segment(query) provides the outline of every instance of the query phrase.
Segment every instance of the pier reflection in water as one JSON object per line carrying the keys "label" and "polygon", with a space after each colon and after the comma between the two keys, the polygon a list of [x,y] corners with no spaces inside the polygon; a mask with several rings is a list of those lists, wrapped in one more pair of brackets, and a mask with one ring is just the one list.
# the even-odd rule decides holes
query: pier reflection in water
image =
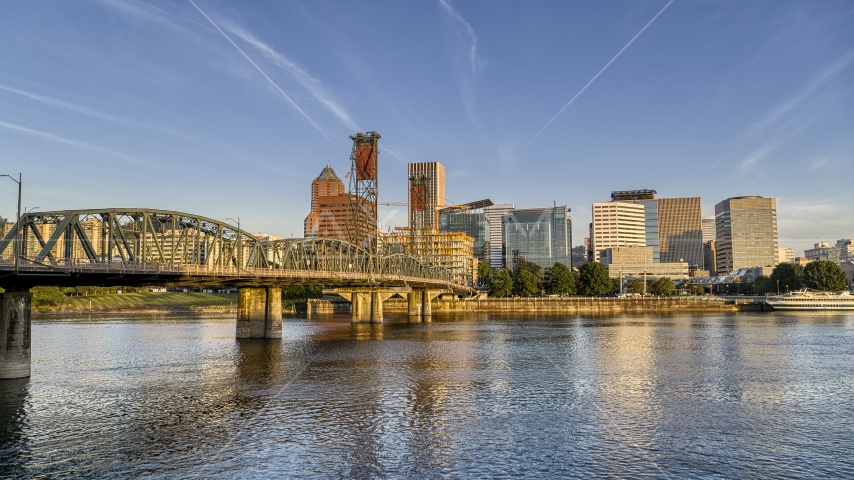
{"label": "pier reflection in water", "polygon": [[528,476],[782,476],[854,476],[850,446],[854,441],[854,316],[745,314],[735,316],[556,318],[436,317],[431,324],[411,324],[402,319],[381,325],[351,324],[345,316],[317,320],[285,319],[283,340],[235,340],[233,319],[172,317],[36,320],[33,325],[33,376],[30,380],[0,381],[0,477],[153,475],[210,477],[303,476],[358,478],[521,475]]}

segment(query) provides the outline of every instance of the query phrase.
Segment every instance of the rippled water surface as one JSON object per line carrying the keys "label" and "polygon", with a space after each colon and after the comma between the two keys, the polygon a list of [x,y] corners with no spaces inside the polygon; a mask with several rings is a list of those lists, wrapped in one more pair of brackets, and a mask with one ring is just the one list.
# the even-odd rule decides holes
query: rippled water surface
{"label": "rippled water surface", "polygon": [[635,476],[683,477],[854,477],[854,315],[765,315],[517,319],[480,317],[438,318],[426,325],[392,320],[383,325],[351,325],[345,316],[317,320],[285,319],[284,341],[234,340],[234,319],[185,316],[48,320],[33,321],[33,366],[31,379],[0,382],[0,477],[321,477],[373,478]]}

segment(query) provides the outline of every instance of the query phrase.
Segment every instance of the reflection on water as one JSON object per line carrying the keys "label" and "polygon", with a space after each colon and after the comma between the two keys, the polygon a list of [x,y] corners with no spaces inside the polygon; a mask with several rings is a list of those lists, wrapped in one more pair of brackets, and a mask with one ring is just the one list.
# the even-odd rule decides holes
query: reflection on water
{"label": "reflection on water", "polygon": [[40,320],[33,323],[33,377],[28,380],[0,381],[0,477],[124,476],[209,477],[301,476],[363,478],[392,477],[576,476],[769,477],[841,477],[854,475],[850,445],[854,443],[854,316],[766,314],[729,316],[637,316],[581,318],[435,317],[429,325],[394,320],[383,325],[349,325],[349,318],[285,319],[283,340],[235,340],[233,319],[184,316],[53,320]]}

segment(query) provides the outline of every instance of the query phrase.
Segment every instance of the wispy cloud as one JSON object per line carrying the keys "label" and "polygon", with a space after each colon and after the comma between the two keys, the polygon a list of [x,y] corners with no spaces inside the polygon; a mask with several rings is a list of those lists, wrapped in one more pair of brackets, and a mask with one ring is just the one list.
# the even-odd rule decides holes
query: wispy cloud
{"label": "wispy cloud", "polygon": [[743,159],[739,165],[739,172],[743,174],[749,172],[752,168],[775,150],[779,145],[779,141],[772,141],[765,144],[753,152],[744,159]]}
{"label": "wispy cloud", "polygon": [[387,146],[383,146],[381,149],[382,152],[388,153],[398,160],[399,161],[404,164],[408,163],[391,149]]}
{"label": "wispy cloud", "polygon": [[478,43],[477,36],[470,23],[465,20],[453,7],[450,0],[439,0],[440,4],[452,22],[458,35],[466,46],[465,51],[465,63],[463,67],[461,59],[457,59],[460,64],[460,92],[466,114],[475,126],[480,129],[480,122],[477,115],[476,88],[477,75],[487,63],[477,52]]}
{"label": "wispy cloud", "polygon": [[254,68],[258,71],[279,94],[285,99],[322,135],[337,149],[341,150],[340,148],[314,120],[301,108],[294,102],[292,98],[288,95],[235,43],[222,29],[219,25],[215,22],[192,0],[188,0],[199,12]]}
{"label": "wispy cloud", "polygon": [[670,0],[635,36],[630,39],[626,45],[621,49],[578,91],[557,113],[526,145],[526,147],[539,137],[581,94],[621,55],[663,12],[672,4],[674,0]]}
{"label": "wispy cloud", "polygon": [[478,41],[476,33],[470,24],[454,9],[449,0],[438,0],[448,15],[464,29],[470,40],[470,45],[468,51],[468,56],[472,73],[479,71],[486,65],[486,61],[481,58],[477,52]]}
{"label": "wispy cloud", "polygon": [[776,107],[748,128],[747,133],[752,135],[760,132],[775,124],[788,113],[800,104],[811,97],[835,76],[851,65],[854,60],[854,49],[852,49],[819,74],[803,88],[794,95]]}
{"label": "wispy cloud", "polygon": [[152,163],[129,155],[106,148],[91,144],[70,139],[54,134],[33,129],[2,121],[0,121],[0,128],[15,132],[20,133],[55,142],[91,150],[126,159],[138,164],[149,165],[153,165]]}
{"label": "wispy cloud", "polygon": [[104,120],[110,122],[120,124],[130,124],[135,122],[113,115],[83,106],[33,93],[4,85],[0,84],[0,89],[8,92],[17,94],[48,105],[65,109]]}
{"label": "wispy cloud", "polygon": [[223,27],[260,51],[267,59],[287,72],[327,109],[335,115],[348,128],[354,131],[360,131],[356,123],[345,109],[337,103],[329,92],[325,89],[320,80],[310,74],[306,70],[266,43],[260,40],[249,32],[231,23],[223,23]]}

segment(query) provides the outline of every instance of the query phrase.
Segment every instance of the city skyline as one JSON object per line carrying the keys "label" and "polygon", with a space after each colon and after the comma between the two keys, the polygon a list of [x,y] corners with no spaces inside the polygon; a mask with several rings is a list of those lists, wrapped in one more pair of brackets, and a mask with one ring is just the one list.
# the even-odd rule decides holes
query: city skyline
{"label": "city skyline", "polygon": [[[605,201],[612,190],[654,188],[663,197],[702,197],[702,215],[712,215],[715,204],[729,197],[756,195],[777,199],[779,245],[801,253],[817,242],[851,237],[844,206],[854,200],[845,176],[832,174],[854,158],[854,7],[847,2],[738,4],[655,1],[601,5],[543,3],[520,10],[512,3],[455,3],[445,0],[415,5],[382,4],[358,10],[340,3],[239,4],[199,0],[176,4],[107,0],[70,4],[30,2],[7,6],[0,20],[0,40],[9,54],[0,61],[0,173],[24,173],[24,207],[46,210],[133,206],[179,210],[219,218],[242,216],[246,230],[299,237],[309,205],[311,182],[327,163],[340,173],[349,171],[349,135],[368,130],[380,131],[380,202],[407,199],[406,163],[441,161],[447,169],[447,203],[458,204],[484,198],[526,209],[566,204],[572,211],[576,246],[587,234],[591,203]],[[17,185],[0,182],[0,215],[13,219]],[[381,227],[406,225],[406,208],[380,208]],[[370,14],[371,29],[351,18]]]}

